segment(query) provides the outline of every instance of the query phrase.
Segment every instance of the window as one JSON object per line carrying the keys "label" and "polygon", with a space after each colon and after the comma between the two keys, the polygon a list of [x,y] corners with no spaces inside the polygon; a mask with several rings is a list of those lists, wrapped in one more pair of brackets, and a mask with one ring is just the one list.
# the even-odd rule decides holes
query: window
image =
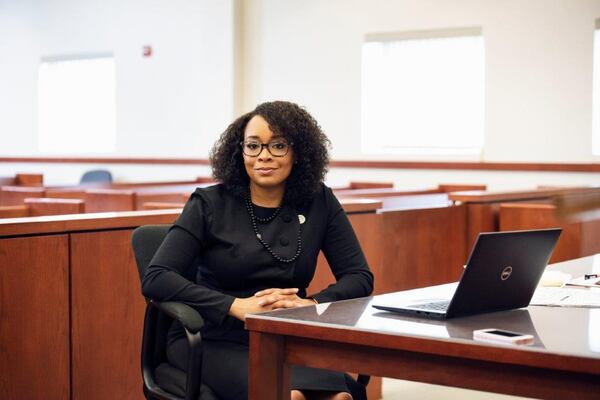
{"label": "window", "polygon": [[592,105],[593,103],[592,120],[592,151],[594,155],[600,155],[600,20],[596,20],[596,28],[594,32],[593,65],[593,98]]}
{"label": "window", "polygon": [[116,96],[115,65],[114,58],[110,55],[90,56],[92,57],[50,58],[42,59],[39,70],[38,93],[38,147],[41,152],[60,153],[94,153],[115,151],[116,143]]}
{"label": "window", "polygon": [[444,31],[412,32],[368,35],[363,45],[362,62],[362,150],[366,153],[424,154],[481,154],[484,138],[484,43],[480,28],[468,28]]}

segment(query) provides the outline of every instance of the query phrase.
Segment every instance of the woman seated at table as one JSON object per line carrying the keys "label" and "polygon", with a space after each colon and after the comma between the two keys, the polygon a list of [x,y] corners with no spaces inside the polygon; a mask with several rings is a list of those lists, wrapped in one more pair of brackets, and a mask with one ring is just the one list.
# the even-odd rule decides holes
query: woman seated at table
{"label": "woman seated at table", "polygon": [[[203,358],[202,381],[222,399],[246,399],[248,391],[248,334],[243,323],[247,314],[366,296],[372,292],[373,278],[356,237],[347,217],[331,189],[323,184],[328,162],[328,140],[315,120],[307,111],[290,102],[277,101],[260,104],[255,110],[236,119],[219,138],[211,153],[213,176],[220,184],[195,190],[152,261],[143,280],[143,296],[161,301],[179,301],[196,308],[207,322],[203,330]],[[351,399],[351,378],[343,373],[293,365],[291,372],[291,399]],[[323,250],[337,282],[318,293],[307,297],[306,290],[314,275],[318,253]],[[174,324],[170,331],[167,355],[170,364],[186,370],[187,344],[182,326]],[[187,280],[186,276],[195,276],[195,281]]]}

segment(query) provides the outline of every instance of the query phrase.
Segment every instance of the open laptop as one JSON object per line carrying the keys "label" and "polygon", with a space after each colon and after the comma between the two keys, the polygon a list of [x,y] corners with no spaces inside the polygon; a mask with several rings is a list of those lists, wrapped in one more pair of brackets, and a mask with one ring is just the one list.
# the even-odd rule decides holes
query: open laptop
{"label": "open laptop", "polygon": [[560,235],[561,229],[532,230],[480,233],[477,239],[456,289],[451,299],[425,299],[421,301],[416,299],[407,304],[390,304],[394,297],[388,297],[388,301],[374,302],[373,307],[382,310],[403,313],[416,314],[421,317],[441,319],[526,307],[529,303]]}

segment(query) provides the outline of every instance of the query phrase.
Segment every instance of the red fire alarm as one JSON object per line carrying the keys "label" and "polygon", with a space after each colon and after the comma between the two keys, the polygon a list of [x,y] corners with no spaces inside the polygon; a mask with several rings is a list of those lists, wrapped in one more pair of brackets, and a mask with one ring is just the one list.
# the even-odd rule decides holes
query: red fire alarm
{"label": "red fire alarm", "polygon": [[146,46],[143,46],[143,55],[144,57],[148,57],[152,56],[152,51],[153,53],[152,46],[148,45],[144,45]]}

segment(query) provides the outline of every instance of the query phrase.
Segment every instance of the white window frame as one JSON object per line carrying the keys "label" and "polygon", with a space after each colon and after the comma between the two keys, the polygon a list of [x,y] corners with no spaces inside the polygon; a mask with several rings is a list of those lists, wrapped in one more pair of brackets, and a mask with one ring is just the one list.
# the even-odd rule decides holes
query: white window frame
{"label": "white window frame", "polygon": [[112,53],[91,54],[67,56],[43,57],[40,63],[38,81],[38,150],[42,153],[83,154],[102,154],[116,152],[116,65]]}
{"label": "white window frame", "polygon": [[[361,142],[362,152],[366,154],[397,154],[424,158],[439,156],[456,156],[466,158],[481,158],[484,144],[485,106],[485,47],[481,27],[437,30],[368,34],[363,45],[362,75]],[[448,60],[448,73],[458,77],[451,81],[444,77],[443,70],[437,78],[429,78],[425,81],[411,78],[425,64],[416,57],[413,63],[396,58],[386,65],[372,61],[380,55],[393,50],[393,46],[403,46],[414,54],[419,50],[416,46],[432,48],[435,39],[441,39],[436,46],[440,49],[451,49],[453,41],[441,42],[447,39],[466,39],[470,45],[481,50],[474,55],[469,69]],[[446,91],[433,98],[438,100],[438,111],[425,109],[423,105],[427,105],[435,91],[444,86],[469,95],[468,102],[444,101],[459,94]],[[468,90],[460,91],[457,86],[461,79],[473,77],[476,81]],[[400,87],[410,87],[414,89],[409,96],[396,98],[391,96],[402,91]],[[395,81],[380,78],[391,76],[404,67],[406,74]],[[470,140],[457,140],[455,135],[470,131]],[[431,137],[429,145],[422,145],[424,141],[417,139],[427,134]],[[409,131],[411,136],[399,139],[399,135]],[[456,121],[459,115],[468,116],[468,120]],[[375,96],[379,98],[394,99],[386,101],[374,100]],[[460,129],[461,124],[468,129]],[[436,124],[445,128],[436,128]]]}

